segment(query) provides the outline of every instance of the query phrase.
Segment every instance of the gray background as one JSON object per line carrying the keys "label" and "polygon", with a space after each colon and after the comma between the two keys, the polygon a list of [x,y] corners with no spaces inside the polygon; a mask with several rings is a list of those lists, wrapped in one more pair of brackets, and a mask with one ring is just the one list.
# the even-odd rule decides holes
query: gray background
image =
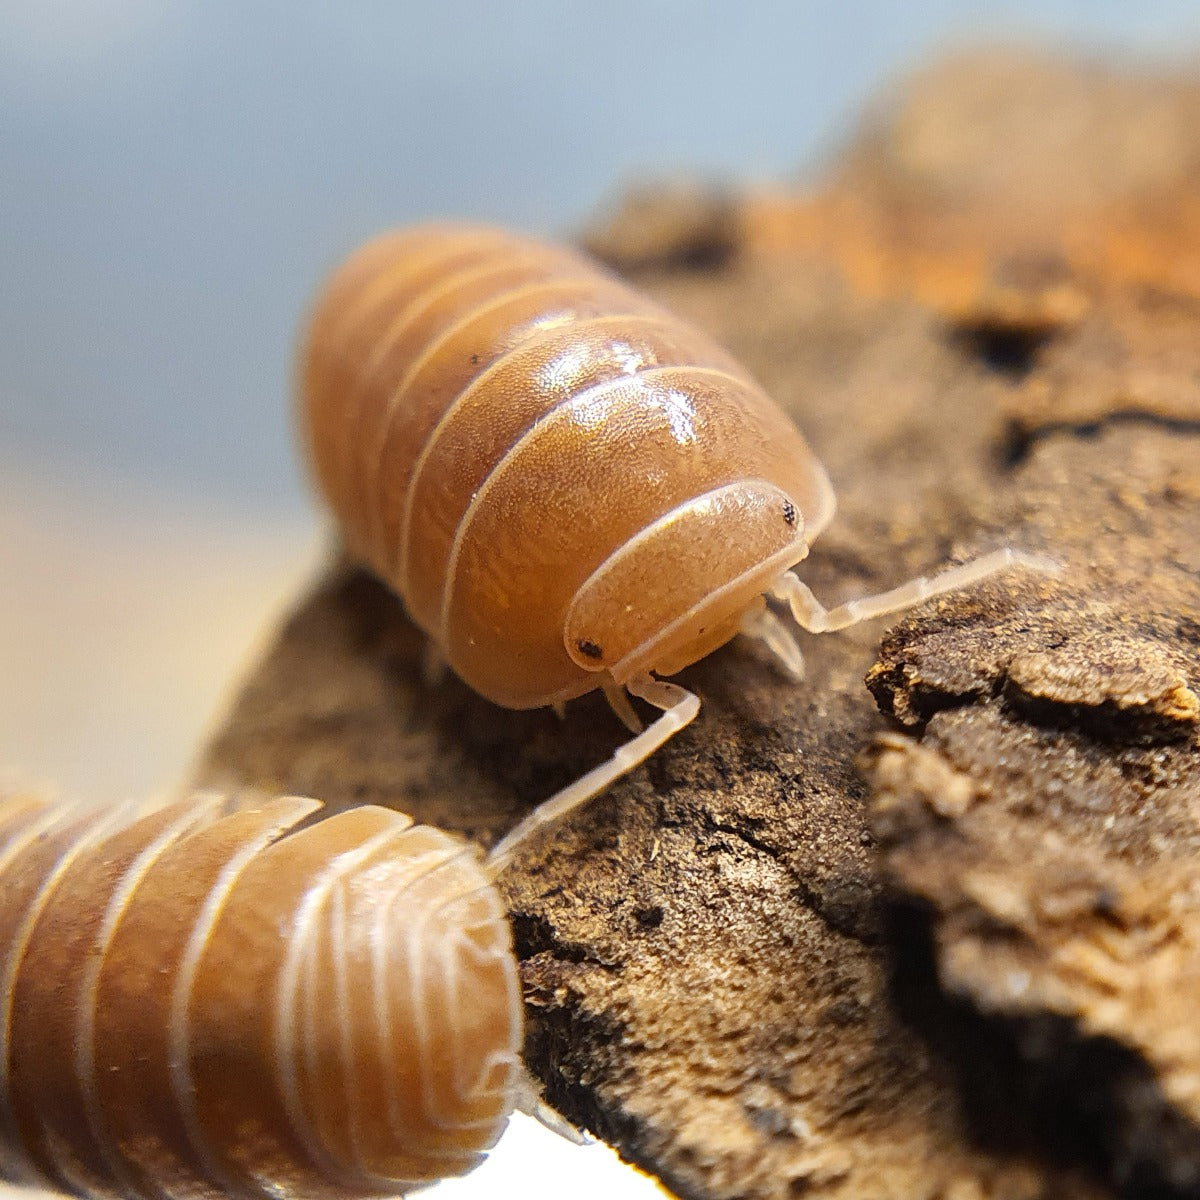
{"label": "gray background", "polygon": [[629,179],[687,168],[719,177],[786,178],[818,164],[878,86],[939,48],[995,35],[1169,53],[1200,44],[1199,0],[1025,0],[1021,2],[725,3],[655,0],[375,3],[267,4],[230,0],[0,0],[0,469],[15,458],[51,476],[87,469],[113,481],[212,491],[260,510],[296,507],[304,490],[293,461],[287,399],[294,329],[320,277],[343,253],[383,226],[434,214],[482,217],[544,231],[571,231]]}

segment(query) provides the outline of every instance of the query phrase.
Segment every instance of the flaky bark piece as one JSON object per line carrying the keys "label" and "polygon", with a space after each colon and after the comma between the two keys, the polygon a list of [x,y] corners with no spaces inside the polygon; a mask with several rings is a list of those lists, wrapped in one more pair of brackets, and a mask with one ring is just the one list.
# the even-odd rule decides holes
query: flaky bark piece
{"label": "flaky bark piece", "polygon": [[[1079,1163],[1053,1164],[1023,1112],[1000,1109],[981,1124],[959,1095],[954,1074],[892,1003],[890,952],[855,757],[884,724],[862,683],[879,630],[867,627],[805,642],[809,679],[798,687],[754,646],[735,642],[683,677],[704,699],[703,717],[640,770],[523,854],[500,881],[513,917],[530,1021],[525,1057],[552,1102],[686,1197],[897,1197],[957,1195],[1034,1198],[1102,1194]],[[919,309],[858,299],[823,270],[744,264],[717,272],[646,276],[657,295],[710,328],[746,360],[816,439],[840,489],[841,513],[805,565],[805,579],[830,602],[877,589],[942,564],[950,554],[1014,543],[1033,551],[1045,546],[979,525],[974,515],[1005,482],[1000,405],[1008,385]],[[548,711],[510,712],[491,706],[453,679],[425,682],[422,641],[390,594],[363,574],[338,568],[303,600],[249,680],[208,750],[199,774],[203,782],[303,792],[336,806],[379,801],[491,843],[536,802],[602,759],[626,735],[596,695],[571,704],[564,722]],[[996,581],[949,601],[983,620],[1004,621],[1042,602],[1041,578]]]}
{"label": "flaky bark piece", "polygon": [[[1065,232],[1188,186],[1200,160],[1193,84],[1035,64],[981,68],[968,61],[924,82],[834,173],[821,207],[743,205],[737,245],[705,260],[677,250],[703,222],[692,211],[647,246],[627,232],[605,248],[659,298],[714,332],[794,416],[832,474],[841,507],[803,566],[804,579],[829,603],[882,588],[960,557],[1004,545],[1057,558],[1058,575],[1013,575],[931,603],[894,629],[877,657],[878,626],[803,642],[810,672],[802,687],[783,677],[756,647],[731,644],[684,675],[705,702],[700,719],[647,764],[519,857],[501,880],[515,927],[530,1022],[525,1056],[552,1101],[686,1197],[1013,1197],[1102,1195],[1101,1176],[1131,1194],[1195,1188],[1195,1059],[1184,997],[1194,996],[1194,920],[1200,452],[1191,416],[1190,293],[1172,277],[1167,302],[1143,295],[1147,277],[1080,253]],[[424,681],[421,639],[380,584],[339,567],[304,599],[246,685],[203,760],[201,780],[315,794],[334,806],[382,802],[490,844],[537,802],[605,757],[625,735],[596,696],[571,703],[566,716],[495,709],[454,680]],[[1131,414],[1114,401],[1156,369],[1182,401],[1141,401]],[[1150,158],[1112,153],[1113,140],[1154,150]],[[854,768],[891,720],[890,742]],[[964,113],[964,76],[984,99]],[[1151,310],[1173,304],[1170,330]],[[1083,380],[1083,363],[1112,387]]]}
{"label": "flaky bark piece", "polygon": [[1031,1081],[1054,1079],[1115,1180],[1131,1190],[1159,1187],[1189,1195],[1200,1183],[1200,674],[1200,490],[1196,489],[1200,435],[1158,424],[1121,421],[1076,435],[1067,427],[1043,434],[1016,475],[1022,523],[1053,534],[1065,574],[1037,612],[994,623],[945,619],[906,624],[889,636],[867,680],[884,708],[923,733],[919,743],[888,735],[869,759],[875,822],[889,879],[925,916],[941,988],[1005,1026],[1028,1051]]}

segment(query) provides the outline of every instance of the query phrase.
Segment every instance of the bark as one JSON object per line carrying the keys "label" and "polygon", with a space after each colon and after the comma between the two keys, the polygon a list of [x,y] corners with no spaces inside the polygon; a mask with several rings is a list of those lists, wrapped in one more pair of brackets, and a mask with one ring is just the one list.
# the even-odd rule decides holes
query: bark
{"label": "bark", "polygon": [[[802,568],[812,589],[829,604],[1004,544],[1055,558],[1058,575],[1016,572],[925,605],[885,634],[879,623],[804,642],[809,678],[797,687],[753,644],[734,642],[681,677],[704,700],[700,718],[641,769],[521,856],[500,881],[512,914],[529,1015],[527,1059],[552,1102],[686,1198],[1200,1195],[1200,323],[1200,88],[1192,80],[992,54],[948,61],[878,110],[819,190],[647,200],[591,233],[588,245],[729,345],[799,422],[831,472],[840,513]],[[571,704],[566,717],[496,710],[454,679],[424,681],[421,639],[391,595],[363,573],[338,564],[300,604],[246,684],[199,770],[202,782],[312,793],[333,805],[384,802],[488,844],[542,798],[606,756],[626,734],[595,695]]]}

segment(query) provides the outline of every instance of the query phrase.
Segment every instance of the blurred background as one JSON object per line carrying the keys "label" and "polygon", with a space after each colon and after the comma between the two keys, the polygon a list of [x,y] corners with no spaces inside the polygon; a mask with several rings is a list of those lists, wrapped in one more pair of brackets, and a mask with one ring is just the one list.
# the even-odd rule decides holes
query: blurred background
{"label": "blurred background", "polygon": [[[0,0],[0,781],[42,784],[106,800],[168,789],[177,782],[258,644],[325,552],[325,536],[294,455],[288,392],[295,332],[316,286],[342,255],[383,227],[428,216],[465,216],[569,236],[632,182],[680,174],[752,183],[816,173],[881,87],[942,49],[1000,39],[1129,57],[1193,55],[1200,46],[1200,5],[1194,0],[922,0],[843,3],[617,0],[583,5],[551,0],[249,4],[220,0]],[[652,1184],[521,1124],[485,1169],[443,1195],[552,1197],[568,1178],[577,1195],[654,1195]]]}

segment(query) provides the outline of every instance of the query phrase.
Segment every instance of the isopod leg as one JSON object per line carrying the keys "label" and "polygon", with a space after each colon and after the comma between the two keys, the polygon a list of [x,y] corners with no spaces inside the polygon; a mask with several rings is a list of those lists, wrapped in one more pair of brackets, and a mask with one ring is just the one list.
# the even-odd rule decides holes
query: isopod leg
{"label": "isopod leg", "polygon": [[803,681],[805,673],[805,666],[803,656],[790,630],[784,625],[776,614],[768,609],[752,609],[743,617],[740,630],[743,635],[762,641],[789,675],[796,681]]}
{"label": "isopod leg", "polygon": [[644,728],[643,724],[630,703],[627,692],[619,685],[610,679],[602,684],[603,693],[613,712],[632,734],[640,734]]}
{"label": "isopod leg", "polygon": [[425,642],[422,657],[422,673],[424,681],[428,687],[435,687],[444,681],[448,668],[446,660],[431,638]]}
{"label": "isopod leg", "polygon": [[629,680],[628,691],[663,710],[662,715],[645,730],[618,748],[611,758],[541,804],[498,843],[486,858],[489,869],[494,876],[507,866],[519,845],[605,789],[612,782],[633,769],[696,717],[700,706],[699,698],[680,686],[646,675]]}
{"label": "isopod leg", "polygon": [[517,1110],[534,1119],[545,1128],[575,1145],[589,1145],[591,1141],[587,1134],[573,1125],[555,1109],[546,1102],[539,1093],[537,1086],[527,1072],[522,1069],[518,1076],[515,1106]]}
{"label": "isopod leg", "polygon": [[1041,571],[1056,571],[1058,566],[1049,560],[1008,548],[1003,548],[933,576],[917,578],[883,593],[854,600],[827,610],[800,579],[791,572],[785,572],[771,589],[771,596],[787,603],[796,622],[809,633],[820,633],[840,630],[863,621],[911,608],[936,595],[965,587],[1010,568],[1019,566]]}

